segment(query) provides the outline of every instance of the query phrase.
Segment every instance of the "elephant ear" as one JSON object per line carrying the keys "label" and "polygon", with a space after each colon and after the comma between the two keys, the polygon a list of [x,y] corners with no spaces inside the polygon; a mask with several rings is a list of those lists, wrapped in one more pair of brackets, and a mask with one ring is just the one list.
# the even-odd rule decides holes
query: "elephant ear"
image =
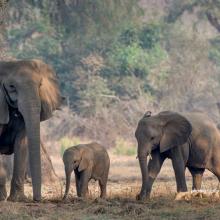
{"label": "elephant ear", "polygon": [[0,124],[7,124],[9,121],[9,111],[8,106],[5,95],[3,89],[2,85],[1,84],[0,95]]}
{"label": "elephant ear", "polygon": [[57,77],[51,66],[50,66],[39,60],[32,60],[32,65],[36,73],[41,77],[39,93],[41,100],[41,121],[47,120],[51,117],[54,110],[58,109],[61,104],[62,99],[59,88],[58,84]]}
{"label": "elephant ear", "polygon": [[192,131],[192,127],[190,123],[186,118],[179,114],[174,112],[170,112],[166,111],[159,114],[163,123],[163,132],[162,137],[160,141],[160,151],[161,153],[166,151],[176,146],[181,145],[185,143],[189,137]]}
{"label": "elephant ear", "polygon": [[80,172],[88,168],[89,168],[89,167],[91,163],[91,159],[88,152],[86,151],[85,150],[82,154],[82,156],[78,169],[79,173]]}

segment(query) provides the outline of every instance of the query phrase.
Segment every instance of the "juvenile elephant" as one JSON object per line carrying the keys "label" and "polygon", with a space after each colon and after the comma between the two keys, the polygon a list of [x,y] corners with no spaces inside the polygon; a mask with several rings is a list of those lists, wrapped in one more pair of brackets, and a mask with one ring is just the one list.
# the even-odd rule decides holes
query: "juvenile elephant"
{"label": "juvenile elephant", "polygon": [[[217,176],[217,177],[220,182],[220,133],[215,124],[209,117],[202,113],[195,112],[193,113],[180,114],[175,112],[165,111],[153,116],[146,114],[139,122],[135,134],[138,144],[138,155],[142,176],[142,187],[140,192],[137,196],[137,200],[149,198],[153,183],[157,176],[165,159],[170,158],[171,159],[175,174],[178,192],[183,192],[187,191],[185,176],[185,168],[187,166],[193,177],[193,189],[200,189],[202,177],[205,169],[207,169]],[[147,165],[147,156],[151,154],[152,158]]]}
{"label": "juvenile elephant", "polygon": [[90,179],[98,180],[101,192],[100,198],[106,198],[106,188],[108,177],[110,161],[107,151],[104,147],[96,143],[92,143],[88,144],[84,144],[71,147],[64,151],[63,160],[65,166],[66,182],[66,188],[64,198],[64,200],[67,196],[69,191],[71,174],[74,169],[75,175],[76,186],[77,196],[80,197],[85,197],[88,190],[88,183]]}
{"label": "juvenile elephant", "polygon": [[[39,60],[24,60],[18,61],[0,62],[0,154],[10,154],[14,153],[14,159],[13,176],[11,182],[11,186],[10,195],[8,199],[12,201],[17,201],[25,199],[24,190],[24,178],[26,167],[27,155],[29,149],[29,160],[33,189],[33,199],[37,201],[41,200],[41,169],[40,146],[40,121],[44,121],[52,116],[52,112],[58,108],[62,99],[59,90],[56,75],[50,66]],[[0,188],[0,200],[4,200],[7,196],[5,192],[5,186]],[[26,146],[26,139],[28,144]]]}

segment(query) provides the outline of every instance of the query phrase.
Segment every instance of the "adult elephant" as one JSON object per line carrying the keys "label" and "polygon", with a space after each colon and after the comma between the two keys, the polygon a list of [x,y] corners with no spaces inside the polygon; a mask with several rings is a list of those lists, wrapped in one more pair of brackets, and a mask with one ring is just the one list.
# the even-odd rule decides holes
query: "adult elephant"
{"label": "adult elephant", "polygon": [[[40,121],[44,121],[52,116],[52,112],[58,108],[60,104],[61,98],[56,76],[51,67],[39,60],[23,60],[19,61],[0,62],[0,154],[10,154],[14,153],[14,159],[13,176],[11,182],[11,188],[8,200],[17,201],[25,199],[24,192],[24,177],[26,168],[27,154],[29,151],[29,160],[33,189],[33,198],[36,202],[41,200],[41,169],[40,146]],[[0,199],[2,200],[6,198],[5,189],[0,188]],[[27,138],[28,145],[24,144]]]}
{"label": "adult elephant", "polygon": [[[140,192],[137,196],[138,201],[149,198],[153,183],[158,174],[165,159],[170,157],[174,170],[176,179],[177,189],[178,192],[183,192],[187,191],[185,176],[185,169],[187,166],[193,177],[193,189],[200,189],[202,177],[205,169],[209,169],[220,181],[220,134],[214,122],[209,117],[202,113],[197,112],[191,113],[181,114],[169,111],[165,111],[153,116],[146,114],[139,122],[135,134],[138,144],[138,155],[142,176],[142,187]],[[151,158],[149,162],[147,166],[147,156],[151,154]]]}

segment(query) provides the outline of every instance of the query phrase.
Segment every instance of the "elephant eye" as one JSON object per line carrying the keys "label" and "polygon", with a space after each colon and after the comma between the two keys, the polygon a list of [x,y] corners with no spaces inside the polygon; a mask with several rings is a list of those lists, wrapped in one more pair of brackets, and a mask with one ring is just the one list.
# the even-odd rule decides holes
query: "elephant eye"
{"label": "elephant eye", "polygon": [[151,140],[154,140],[154,137],[151,137]]}
{"label": "elephant eye", "polygon": [[10,92],[12,92],[16,90],[15,86],[13,85],[9,85]]}

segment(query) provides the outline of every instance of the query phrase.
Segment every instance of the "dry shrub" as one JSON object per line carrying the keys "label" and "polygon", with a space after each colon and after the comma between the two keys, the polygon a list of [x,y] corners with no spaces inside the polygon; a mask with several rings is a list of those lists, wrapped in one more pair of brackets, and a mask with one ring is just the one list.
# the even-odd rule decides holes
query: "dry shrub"
{"label": "dry shrub", "polygon": [[122,212],[121,210],[120,215],[124,216],[129,215],[139,216],[140,215],[145,212],[146,212],[146,208],[142,205],[140,204],[129,203],[125,204],[122,208]]}
{"label": "dry shrub", "polygon": [[219,200],[220,198],[220,192],[216,190],[212,191],[208,190],[194,190],[190,192],[183,192],[177,193],[176,198],[175,196],[175,200],[179,201],[181,200],[185,200],[187,201],[195,199],[195,198],[204,199]]}
{"label": "dry shrub", "polygon": [[99,205],[97,206],[93,207],[87,211],[90,211],[88,212],[95,214],[96,215],[100,214],[104,214],[108,212],[107,207],[103,205]]}
{"label": "dry shrub", "polygon": [[[136,142],[134,134],[138,121],[147,110],[156,111],[156,106],[149,104],[144,102],[147,100],[143,97],[138,100],[128,101],[121,101],[115,106],[108,108],[102,108],[99,113],[97,113],[95,117],[83,117],[75,113],[67,107],[63,108],[61,111],[57,111],[51,119],[45,122],[41,123],[42,132],[43,140],[47,142],[51,145],[56,141],[60,141],[61,138],[67,137],[70,139],[78,138],[81,140],[85,140],[96,141],[102,144],[108,148],[117,146],[117,140],[124,140],[131,145],[135,146]],[[51,152],[54,151],[54,146],[52,146]],[[56,152],[60,154],[59,148]],[[48,148],[49,152],[51,150]]]}

